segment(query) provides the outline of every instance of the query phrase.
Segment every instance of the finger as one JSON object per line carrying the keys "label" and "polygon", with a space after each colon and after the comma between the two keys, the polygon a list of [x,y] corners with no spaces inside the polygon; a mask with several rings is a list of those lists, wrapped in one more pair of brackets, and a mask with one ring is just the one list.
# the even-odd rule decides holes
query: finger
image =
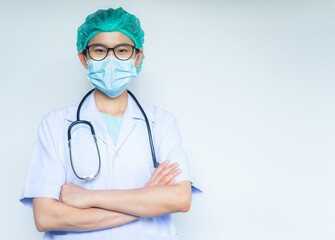
{"label": "finger", "polygon": [[176,169],[176,170],[172,172],[163,178],[161,179],[163,180],[161,180],[159,185],[163,185],[161,184],[165,185],[173,179],[175,179],[175,177],[181,173],[181,169]]}
{"label": "finger", "polygon": [[160,171],[159,175],[153,180],[153,184],[156,185],[165,177],[172,171],[176,168],[177,168],[179,164],[177,162],[175,163],[174,163],[164,169]]}
{"label": "finger", "polygon": [[159,165],[160,166],[156,168],[153,174],[149,180],[145,185],[145,187],[149,187],[153,185],[152,183],[154,182],[160,171],[166,167],[168,165],[169,161],[167,160],[165,161]]}
{"label": "finger", "polygon": [[155,181],[156,177],[158,176],[160,172],[168,166],[169,162],[167,159],[166,162],[165,160],[162,164],[161,163],[159,167],[157,167],[152,176],[150,180],[148,181],[152,182]]}
{"label": "finger", "polygon": [[171,186],[172,184],[173,186],[176,180],[175,178],[171,179],[166,185],[170,185]]}
{"label": "finger", "polygon": [[177,163],[179,162],[174,162],[176,163],[171,164],[160,172],[159,175],[161,175],[163,177],[167,176],[167,175],[177,168],[179,164]]}

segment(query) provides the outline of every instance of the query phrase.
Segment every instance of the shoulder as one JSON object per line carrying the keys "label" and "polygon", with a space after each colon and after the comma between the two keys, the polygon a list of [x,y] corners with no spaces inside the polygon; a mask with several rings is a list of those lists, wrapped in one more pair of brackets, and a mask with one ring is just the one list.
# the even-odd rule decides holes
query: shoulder
{"label": "shoulder", "polygon": [[79,103],[74,103],[76,104],[72,104],[55,109],[54,109],[43,115],[41,122],[41,125],[44,124],[55,126],[60,125],[58,126],[63,126],[64,120],[72,121],[75,119],[76,115],[76,111],[78,104]]}
{"label": "shoulder", "polygon": [[166,126],[171,124],[175,124],[177,122],[176,118],[174,114],[162,108],[155,106],[156,105],[143,104],[143,109],[147,115],[147,116],[151,121],[155,123],[155,125]]}

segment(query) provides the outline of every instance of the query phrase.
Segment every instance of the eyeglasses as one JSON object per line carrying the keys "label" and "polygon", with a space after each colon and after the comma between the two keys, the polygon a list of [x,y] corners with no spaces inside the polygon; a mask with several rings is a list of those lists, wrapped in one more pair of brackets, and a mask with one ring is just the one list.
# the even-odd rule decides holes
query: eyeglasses
{"label": "eyeglasses", "polygon": [[134,52],[134,48],[139,53],[139,49],[134,46],[129,44],[123,43],[124,44],[119,44],[117,45],[113,48],[108,48],[104,45],[100,44],[93,44],[89,46],[86,47],[85,51],[87,51],[90,58],[96,61],[100,61],[104,59],[108,56],[109,51],[112,50],[116,58],[123,61],[130,59],[133,56]]}

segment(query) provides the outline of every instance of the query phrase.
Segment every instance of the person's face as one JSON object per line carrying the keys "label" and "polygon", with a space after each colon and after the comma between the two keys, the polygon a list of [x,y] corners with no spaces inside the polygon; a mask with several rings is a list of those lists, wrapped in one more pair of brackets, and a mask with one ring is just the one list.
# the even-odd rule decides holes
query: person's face
{"label": "person's face", "polygon": [[[93,44],[100,44],[104,45],[109,48],[115,47],[116,45],[124,43],[132,45],[135,45],[133,41],[127,36],[124,34],[120,32],[101,32],[93,37],[88,43],[87,46],[89,46]],[[89,61],[90,57],[86,52],[86,56],[85,57],[82,51],[78,53],[79,58],[82,64],[85,68],[87,68],[87,64],[86,59]],[[138,67],[140,65],[143,55],[143,50],[140,50],[137,57],[135,64],[135,67]],[[111,49],[108,53],[108,56],[114,55],[113,51]],[[130,58],[135,59],[137,53],[134,49],[134,55]]]}

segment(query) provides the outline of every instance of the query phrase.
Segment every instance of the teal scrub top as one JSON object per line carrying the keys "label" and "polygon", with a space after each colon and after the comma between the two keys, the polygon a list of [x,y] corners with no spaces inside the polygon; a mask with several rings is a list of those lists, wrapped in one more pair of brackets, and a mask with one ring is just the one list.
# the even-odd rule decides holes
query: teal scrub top
{"label": "teal scrub top", "polygon": [[103,113],[100,114],[102,114],[107,127],[108,132],[112,139],[115,146],[116,146],[117,140],[118,135],[120,130],[121,125],[123,116],[119,117],[115,117],[111,115]]}

